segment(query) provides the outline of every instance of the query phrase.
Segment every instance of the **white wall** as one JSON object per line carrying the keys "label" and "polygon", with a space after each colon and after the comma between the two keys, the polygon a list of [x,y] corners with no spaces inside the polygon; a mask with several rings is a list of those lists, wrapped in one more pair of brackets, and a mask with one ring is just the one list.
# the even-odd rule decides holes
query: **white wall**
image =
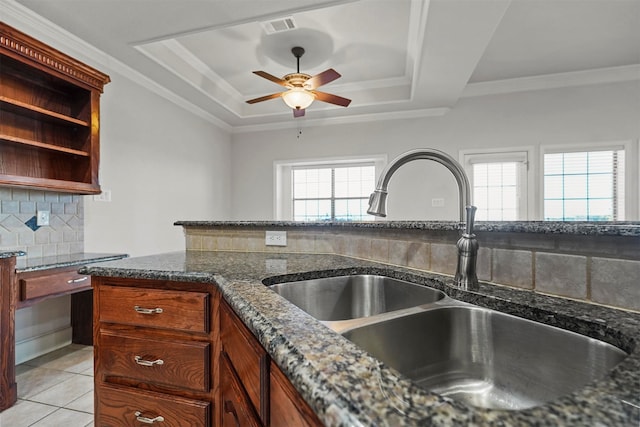
{"label": "white wall", "polygon": [[[304,128],[304,119],[300,122],[303,133],[298,140],[297,129],[234,134],[232,146],[233,219],[273,219],[273,162],[277,160],[299,159],[376,154],[387,154],[390,160],[400,153],[413,148],[430,147],[446,151],[457,159],[459,150],[477,148],[532,146],[537,149],[542,144],[567,144],[634,140],[635,152],[627,157],[632,164],[637,188],[626,193],[634,205],[635,217],[626,219],[638,219],[638,163],[637,142],[640,137],[640,80],[630,82],[565,88],[478,97],[462,98],[447,115],[430,118],[380,121],[368,123]],[[389,185],[388,211],[389,219],[457,219],[457,191],[454,179],[443,167],[433,162],[421,161],[408,164],[396,172]],[[431,208],[430,204],[433,197],[445,197],[445,208]],[[310,109],[307,116],[311,118],[314,111]]]}
{"label": "white wall", "polygon": [[179,219],[223,219],[229,217],[230,193],[230,138],[228,133],[161,98],[118,74],[111,74],[112,82],[106,86],[101,105],[101,157],[100,178],[102,189],[111,191],[112,202],[101,202],[88,195],[85,200],[85,252],[124,252],[133,256],[180,250],[184,249],[184,236],[181,227],[172,226]]}

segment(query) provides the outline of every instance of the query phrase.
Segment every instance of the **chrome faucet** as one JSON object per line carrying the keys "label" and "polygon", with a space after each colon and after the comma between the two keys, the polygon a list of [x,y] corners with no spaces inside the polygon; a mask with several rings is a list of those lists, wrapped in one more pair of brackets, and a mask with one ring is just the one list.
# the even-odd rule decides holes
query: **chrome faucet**
{"label": "chrome faucet", "polygon": [[454,285],[462,289],[471,290],[478,290],[479,286],[476,271],[476,262],[479,245],[473,232],[473,224],[477,207],[470,205],[470,187],[468,178],[461,165],[449,155],[439,150],[428,148],[409,150],[395,158],[383,171],[378,181],[376,189],[370,196],[368,213],[375,216],[386,217],[386,209],[387,189],[389,181],[394,172],[403,165],[411,161],[420,159],[433,160],[445,166],[455,177],[459,190],[460,223],[465,225],[464,231],[456,245],[458,252],[457,268],[454,278]]}

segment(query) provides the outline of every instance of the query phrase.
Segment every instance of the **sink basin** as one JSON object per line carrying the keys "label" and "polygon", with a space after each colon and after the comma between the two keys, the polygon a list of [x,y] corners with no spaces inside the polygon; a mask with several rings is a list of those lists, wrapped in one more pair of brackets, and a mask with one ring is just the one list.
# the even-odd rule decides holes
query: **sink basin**
{"label": "sink basin", "polygon": [[275,284],[269,287],[291,302],[317,319],[323,321],[340,321],[368,317],[416,306],[432,303],[443,299],[446,295],[441,291],[416,284],[383,276],[373,275],[350,275]]}
{"label": "sink basin", "polygon": [[609,344],[571,332],[491,310],[460,303],[460,305],[437,307],[413,314],[359,327],[342,333],[345,337],[426,389],[467,403],[477,407],[515,410],[537,406],[579,389],[592,381],[603,377],[628,354]]}

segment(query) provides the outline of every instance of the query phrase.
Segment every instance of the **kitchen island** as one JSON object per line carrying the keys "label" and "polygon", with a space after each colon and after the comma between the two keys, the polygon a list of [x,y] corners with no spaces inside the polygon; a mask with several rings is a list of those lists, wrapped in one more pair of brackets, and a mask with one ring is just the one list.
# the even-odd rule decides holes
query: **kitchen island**
{"label": "kitchen island", "polygon": [[[322,254],[219,251],[183,251],[173,253],[108,262],[82,268],[81,273],[104,277],[210,284],[217,289],[325,425],[336,426],[490,425],[637,426],[640,418],[640,352],[636,345],[640,340],[640,314],[482,282],[478,292],[461,291],[450,287],[447,276],[345,256]],[[442,290],[453,298],[577,332],[610,343],[630,355],[601,380],[552,402],[529,409],[516,411],[480,409],[423,390],[269,289],[265,284],[347,274],[378,274],[427,285]]]}

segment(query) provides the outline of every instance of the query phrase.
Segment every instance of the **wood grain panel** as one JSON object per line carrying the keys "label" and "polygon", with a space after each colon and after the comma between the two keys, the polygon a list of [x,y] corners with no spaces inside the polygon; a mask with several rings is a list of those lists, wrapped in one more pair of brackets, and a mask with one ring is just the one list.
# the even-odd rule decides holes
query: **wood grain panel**
{"label": "wood grain panel", "polygon": [[268,366],[269,358],[265,351],[228,305],[221,305],[220,312],[220,334],[222,345],[222,351],[227,354],[233,368],[244,387],[251,402],[265,424],[268,419]]}
{"label": "wood grain panel", "polygon": [[[101,303],[101,309],[99,315],[99,322],[116,323],[204,333],[209,332],[209,294],[201,292],[195,292],[147,289],[104,285],[99,288]],[[161,309],[160,313],[144,314],[136,311],[135,307],[152,310]]]}
{"label": "wood grain panel", "polygon": [[221,374],[220,397],[222,417],[222,427],[263,427],[253,406],[249,401],[242,386],[236,376],[227,358],[222,354],[219,361]]}
{"label": "wood grain panel", "polygon": [[211,425],[210,421],[211,405],[207,402],[184,398],[171,395],[104,384],[96,391],[97,399],[96,404],[97,412],[95,422],[97,426],[123,427],[148,425],[148,423],[138,421],[136,417],[144,417],[148,419],[153,419],[157,417],[162,417],[162,421],[157,420],[156,424],[165,427],[207,427]]}
{"label": "wood grain panel", "polygon": [[[100,361],[102,375],[109,376],[121,376],[154,384],[178,387],[205,392],[209,391],[210,365],[210,344],[205,342],[150,339],[107,331],[103,331],[100,335],[99,341],[102,357]],[[136,356],[147,362],[155,361],[152,366],[145,366],[142,361],[136,363]],[[157,361],[162,361],[160,365]]]}
{"label": "wood grain panel", "polygon": [[303,427],[321,427],[323,424],[307,403],[300,395],[290,382],[274,362],[271,362],[270,375],[270,427],[288,427],[292,426]]}

